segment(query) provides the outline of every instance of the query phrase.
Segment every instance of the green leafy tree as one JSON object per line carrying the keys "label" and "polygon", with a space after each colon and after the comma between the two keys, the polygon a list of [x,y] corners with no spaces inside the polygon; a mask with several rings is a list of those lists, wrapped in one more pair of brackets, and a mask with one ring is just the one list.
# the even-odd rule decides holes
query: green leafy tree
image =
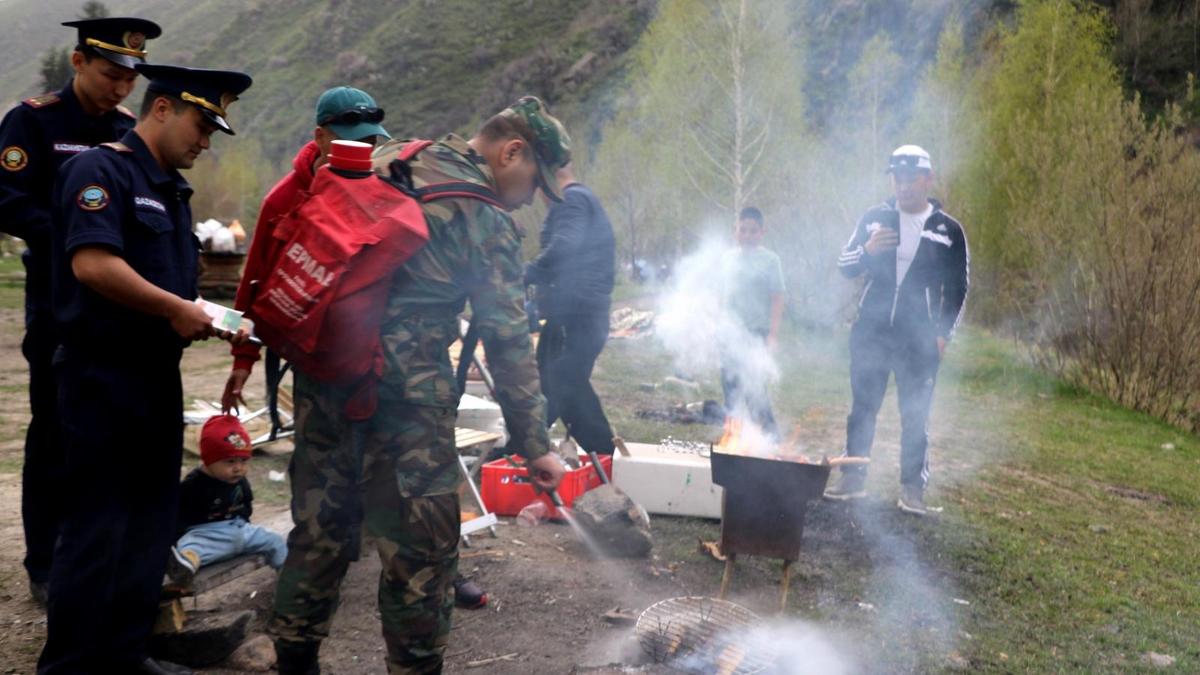
{"label": "green leafy tree", "polygon": [[[72,47],[51,47],[45,53],[42,58],[39,70],[41,90],[46,92],[58,90],[73,77],[74,72],[70,62]],[[82,6],[79,18],[84,19],[104,18],[110,16],[110,11],[104,3],[97,0],[90,0]]]}
{"label": "green leafy tree", "polygon": [[940,186],[948,200],[953,201],[951,195],[957,182],[959,168],[970,157],[980,130],[976,122],[979,118],[979,111],[971,94],[975,86],[966,62],[963,25],[959,17],[951,17],[945,24],[940,36],[935,60],[926,70],[919,84],[905,137],[928,150],[936,160]]}
{"label": "green leafy tree", "polygon": [[58,90],[66,84],[73,76],[73,69],[70,63],[70,57],[71,49],[67,47],[57,48],[51,46],[42,57],[40,68],[40,90],[46,92]]}
{"label": "green leafy tree", "polygon": [[662,213],[661,205],[655,197],[671,189],[666,186],[668,177],[659,172],[663,168],[655,155],[655,145],[646,143],[635,120],[626,112],[618,116],[605,130],[604,137],[588,167],[592,187],[605,198],[605,208],[612,221],[619,249],[620,258],[632,266],[636,261],[650,257],[652,251],[659,250],[670,236],[655,213]]}
{"label": "green leafy tree", "polygon": [[227,224],[237,218],[250,233],[257,218],[261,200],[280,175],[263,153],[261,144],[252,137],[238,137],[238,142],[225,144],[202,155],[188,174],[188,179],[194,190],[191,204],[196,220],[215,218]]}
{"label": "green leafy tree", "polygon": [[[800,55],[788,30],[788,16],[782,4],[763,0],[668,0],[648,27],[637,49],[631,85],[634,95],[614,123],[634,130],[653,158],[645,167],[653,167],[665,200],[654,200],[645,216],[679,232],[676,241],[681,248],[704,215],[717,214],[726,219],[749,202],[772,198],[760,190],[774,167],[782,159],[788,145],[802,134],[804,109],[799,79]],[[628,148],[632,138],[609,135]]]}
{"label": "green leafy tree", "polygon": [[895,120],[892,101],[898,94],[905,96],[906,92],[897,92],[897,74],[900,70],[901,60],[892,47],[891,38],[884,32],[880,32],[868,41],[864,47],[859,61],[849,74],[849,95],[845,100],[841,117],[844,128],[851,130],[852,144],[856,154],[868,164],[877,165],[890,149],[885,142],[888,128]]}
{"label": "green leafy tree", "polygon": [[82,5],[80,19],[86,19],[105,18],[110,16],[110,10],[104,3],[98,0],[90,0]]}
{"label": "green leafy tree", "polygon": [[[1002,322],[1038,302],[1033,281],[1042,241],[1054,230],[1053,223],[1017,218],[1014,214],[1030,205],[1042,206],[1045,199],[1054,199],[1060,169],[1075,151],[1072,130],[1100,125],[1106,116],[1122,104],[1122,91],[1110,51],[1112,28],[1102,10],[1075,0],[1023,0],[1018,8],[1015,29],[1000,35],[998,55],[983,68],[977,92],[981,121],[979,144],[964,170],[961,193],[969,204],[973,252],[983,273],[978,279],[989,289],[976,304],[977,315]],[[1081,106],[1083,100],[1096,105]]]}

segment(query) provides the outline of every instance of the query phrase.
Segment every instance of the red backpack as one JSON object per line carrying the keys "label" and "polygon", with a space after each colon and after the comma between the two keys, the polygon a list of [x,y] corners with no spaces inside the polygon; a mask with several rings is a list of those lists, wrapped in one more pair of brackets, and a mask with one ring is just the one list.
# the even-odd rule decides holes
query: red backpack
{"label": "red backpack", "polygon": [[327,166],[319,169],[301,203],[276,223],[272,236],[281,242],[276,259],[269,261],[267,278],[258,280],[246,315],[254,321],[256,335],[269,347],[308,376],[323,382],[356,387],[345,408],[351,420],[369,419],[377,404],[376,386],[385,369],[380,330],[394,273],[430,238],[420,204],[442,198],[469,197],[500,206],[499,200],[485,187],[468,183],[445,183],[414,189],[407,163],[432,142],[415,140],[404,146],[398,158],[392,162],[390,180],[367,171],[348,172]]}

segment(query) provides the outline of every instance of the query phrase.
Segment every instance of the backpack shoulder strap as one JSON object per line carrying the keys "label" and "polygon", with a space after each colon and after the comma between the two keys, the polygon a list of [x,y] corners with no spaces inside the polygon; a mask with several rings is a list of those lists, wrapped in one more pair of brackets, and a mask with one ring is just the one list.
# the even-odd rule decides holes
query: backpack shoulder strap
{"label": "backpack shoulder strap", "polygon": [[419,140],[411,140],[402,150],[396,159],[403,162],[409,162],[419,153],[433,144],[431,140]]}
{"label": "backpack shoulder strap", "polygon": [[470,367],[474,359],[475,351],[479,341],[479,332],[476,322],[471,322],[465,335],[461,336],[462,344],[458,365],[456,371],[456,380],[460,401],[465,392]]}
{"label": "backpack shoulder strap", "polygon": [[414,187],[410,163],[418,154],[432,145],[434,141],[426,140],[413,140],[408,143],[391,163],[386,180],[421,203],[427,203],[443,199],[458,198],[469,198],[479,200],[501,209],[505,208],[498,195],[488,187],[475,183],[464,181],[450,181],[431,184],[418,188]]}
{"label": "backpack shoulder strap", "polygon": [[427,203],[441,199],[456,198],[471,198],[483,201],[502,210],[504,207],[497,194],[488,187],[474,183],[463,181],[447,182],[427,185],[414,191],[416,198],[423,203]]}

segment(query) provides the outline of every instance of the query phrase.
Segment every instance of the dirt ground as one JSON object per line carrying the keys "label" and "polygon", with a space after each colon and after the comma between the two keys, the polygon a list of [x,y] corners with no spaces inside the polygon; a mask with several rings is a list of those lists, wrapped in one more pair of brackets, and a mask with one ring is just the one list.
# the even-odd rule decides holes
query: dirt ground
{"label": "dirt ground", "polygon": [[[615,608],[636,614],[659,600],[680,596],[716,596],[723,564],[699,552],[697,542],[719,537],[719,522],[659,516],[652,521],[656,545],[651,560],[607,560],[592,558],[566,525],[553,523],[526,529],[505,518],[494,537],[477,535],[462,553],[461,569],[489,591],[490,606],[480,611],[456,611],[445,671],[499,673],[660,672],[661,668],[645,664],[629,626],[611,626],[602,616]],[[917,586],[943,587],[948,583],[920,547],[907,542],[928,537],[930,524],[896,515],[892,495],[853,509],[821,503],[810,510],[803,556],[794,573],[788,618],[779,641],[831,649],[837,658],[831,664],[785,672],[908,672],[940,667],[954,657],[954,607],[932,606],[929,598],[885,591],[888,585],[914,587],[910,572],[922,576]],[[21,560],[24,552],[20,514],[20,464],[27,413],[24,362],[19,352],[21,317],[11,297],[0,310],[0,626],[0,673],[32,673],[45,635],[45,616],[30,600]],[[386,670],[376,607],[379,564],[371,549],[352,567],[343,586],[341,607],[321,659],[326,673],[380,673]],[[255,632],[261,630],[272,599],[274,573],[265,568],[186,604],[190,610],[248,608],[256,612]],[[739,561],[731,598],[767,618],[777,613],[780,566],[776,561],[749,559]],[[220,344],[204,344],[188,350],[184,365],[186,399],[218,399],[229,363]],[[286,468],[287,454],[257,457],[251,478],[257,495],[256,519],[265,519],[286,509],[287,485],[267,479],[267,472]],[[259,391],[250,393],[251,404],[261,400],[261,379]],[[831,415],[827,430],[832,434],[837,422]],[[613,360],[629,352],[615,349]]]}

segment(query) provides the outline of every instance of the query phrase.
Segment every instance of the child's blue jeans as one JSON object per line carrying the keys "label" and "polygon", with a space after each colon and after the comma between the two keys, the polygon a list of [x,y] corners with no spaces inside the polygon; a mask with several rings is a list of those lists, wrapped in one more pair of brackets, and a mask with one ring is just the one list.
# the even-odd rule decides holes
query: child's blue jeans
{"label": "child's blue jeans", "polygon": [[252,524],[241,518],[197,525],[187,530],[177,542],[177,547],[180,551],[191,550],[199,556],[202,567],[245,554],[261,553],[266,555],[271,566],[277,569],[282,566],[287,554],[286,542],[279,534]]}

